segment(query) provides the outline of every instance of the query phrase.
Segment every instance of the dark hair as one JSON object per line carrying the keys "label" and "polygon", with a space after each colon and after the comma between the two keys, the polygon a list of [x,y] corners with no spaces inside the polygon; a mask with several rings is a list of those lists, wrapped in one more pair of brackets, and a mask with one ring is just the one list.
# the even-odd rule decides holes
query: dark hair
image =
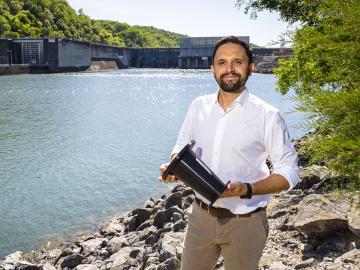
{"label": "dark hair", "polygon": [[249,61],[249,64],[253,63],[252,51],[247,43],[243,41],[239,40],[239,38],[234,36],[230,36],[220,39],[215,45],[215,46],[213,50],[212,59],[212,64],[214,64],[215,55],[220,46],[221,46],[228,43],[233,43],[238,45],[244,48],[245,51]]}

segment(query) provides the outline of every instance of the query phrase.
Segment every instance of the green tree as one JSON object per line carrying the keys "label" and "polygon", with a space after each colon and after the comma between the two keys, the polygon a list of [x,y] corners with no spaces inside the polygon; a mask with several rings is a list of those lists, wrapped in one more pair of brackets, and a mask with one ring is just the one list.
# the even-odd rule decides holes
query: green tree
{"label": "green tree", "polygon": [[[278,88],[280,92],[285,93],[290,89],[294,89],[299,103],[298,109],[307,113],[309,126],[317,129],[317,139],[308,145],[309,150],[314,161],[325,161],[332,170],[350,177],[355,187],[359,188],[360,184],[360,47],[360,6],[357,0],[339,1],[341,0],[293,1],[281,0],[283,1],[246,1],[247,8],[253,12],[269,9],[280,12],[285,20],[291,22],[299,21],[301,25],[294,35],[292,44],[293,58],[280,60],[280,66],[274,71],[278,78]],[[291,12],[287,13],[288,8],[285,4],[289,2],[293,5]],[[243,1],[237,2],[244,5]]]}
{"label": "green tree", "polygon": [[66,0],[0,0],[0,37],[36,37],[57,36],[63,38],[71,38],[102,43],[119,46],[155,47],[166,46],[178,46],[181,35],[158,29],[149,27],[135,26],[131,26],[125,23],[103,20],[93,20],[85,14],[83,10],[79,8],[78,12],[71,8]]}

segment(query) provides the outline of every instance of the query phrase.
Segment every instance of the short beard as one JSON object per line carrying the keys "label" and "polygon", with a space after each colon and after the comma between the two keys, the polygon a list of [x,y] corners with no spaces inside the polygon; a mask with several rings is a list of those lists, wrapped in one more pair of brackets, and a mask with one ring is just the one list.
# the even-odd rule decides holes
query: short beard
{"label": "short beard", "polygon": [[[240,73],[226,73],[222,74],[219,78],[214,77],[220,87],[220,89],[226,92],[234,93],[235,92],[239,92],[245,85],[248,79],[249,75],[249,70],[247,70],[246,76],[243,80]],[[238,80],[234,82],[231,82],[227,83],[222,79],[227,75],[232,74],[237,76]]]}

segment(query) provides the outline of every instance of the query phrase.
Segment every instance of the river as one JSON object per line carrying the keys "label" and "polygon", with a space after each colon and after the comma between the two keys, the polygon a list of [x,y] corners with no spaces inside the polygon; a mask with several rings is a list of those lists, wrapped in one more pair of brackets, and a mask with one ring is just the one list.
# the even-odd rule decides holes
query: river
{"label": "river", "polygon": [[[170,186],[157,182],[159,164],[167,160],[188,107],[193,99],[197,96],[214,92],[217,86],[209,70],[128,69],[124,70],[84,73],[2,76],[0,80],[0,257],[17,250],[28,251],[38,248],[56,239],[72,238],[78,232],[95,229],[101,221],[123,211],[142,206],[145,200],[168,192]],[[253,93],[281,110],[288,125],[291,138],[297,138],[305,132],[298,125],[304,116],[298,112],[289,113],[295,105],[288,95],[282,96],[275,91],[276,78],[272,75],[255,74],[248,80],[248,88]]]}

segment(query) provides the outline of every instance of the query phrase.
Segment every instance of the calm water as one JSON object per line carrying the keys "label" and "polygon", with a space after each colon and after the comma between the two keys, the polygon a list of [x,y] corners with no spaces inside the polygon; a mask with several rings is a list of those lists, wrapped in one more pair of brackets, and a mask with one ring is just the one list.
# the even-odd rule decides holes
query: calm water
{"label": "calm water", "polygon": [[[104,219],[123,211],[142,206],[146,199],[168,192],[169,186],[157,182],[159,164],[167,160],[188,106],[194,97],[215,91],[217,87],[209,71],[134,69],[95,73],[48,75],[25,75],[0,77],[0,257],[16,250],[28,251],[55,239],[70,237],[82,230],[91,230]],[[285,112],[289,112],[294,104],[288,98],[275,93],[275,76],[255,74],[250,78],[248,85],[252,92]],[[292,137],[299,137],[304,132],[296,126],[303,117],[300,113],[285,114]]]}

